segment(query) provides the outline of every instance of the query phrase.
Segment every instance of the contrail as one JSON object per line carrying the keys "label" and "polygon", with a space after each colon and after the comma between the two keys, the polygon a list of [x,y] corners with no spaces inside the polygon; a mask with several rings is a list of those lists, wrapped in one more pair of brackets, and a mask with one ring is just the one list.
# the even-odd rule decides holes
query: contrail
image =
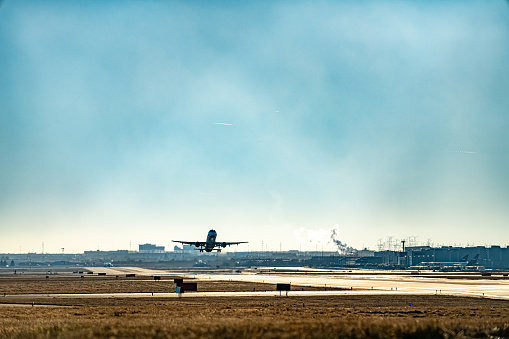
{"label": "contrail", "polygon": [[452,153],[456,153],[471,154],[477,154],[477,152],[473,151],[465,151],[461,150],[457,150],[455,151],[448,151],[446,152]]}
{"label": "contrail", "polygon": [[219,125],[228,126],[232,126],[233,124],[228,123],[216,122],[218,123],[213,123],[211,124]]}

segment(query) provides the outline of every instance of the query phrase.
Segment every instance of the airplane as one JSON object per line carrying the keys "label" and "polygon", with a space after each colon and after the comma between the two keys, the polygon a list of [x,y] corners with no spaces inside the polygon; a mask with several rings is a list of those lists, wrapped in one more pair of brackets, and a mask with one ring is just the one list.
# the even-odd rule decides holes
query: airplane
{"label": "airplane", "polygon": [[199,250],[201,252],[206,251],[204,252],[209,252],[216,251],[221,252],[221,247],[224,248],[227,246],[236,245],[243,243],[248,243],[246,242],[216,242],[217,232],[212,228],[208,233],[207,238],[205,242],[195,241],[197,242],[180,241],[172,240],[172,242],[176,242],[188,245],[193,245],[196,247],[195,250]]}
{"label": "airplane", "polygon": [[476,254],[472,260],[468,261],[468,254],[462,258],[461,262],[422,262],[418,265],[412,268],[422,269],[446,271],[457,271],[461,270],[474,269],[482,266],[478,266],[478,262],[479,254]]}

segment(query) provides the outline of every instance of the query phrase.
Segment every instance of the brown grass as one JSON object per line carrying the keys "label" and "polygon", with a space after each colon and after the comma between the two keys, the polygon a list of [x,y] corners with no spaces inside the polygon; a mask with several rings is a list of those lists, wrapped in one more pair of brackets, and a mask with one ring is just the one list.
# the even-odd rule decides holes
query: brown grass
{"label": "brown grass", "polygon": [[130,337],[154,338],[165,337],[188,338],[198,337],[203,338],[338,338],[424,338],[509,337],[509,304],[503,301],[439,296],[407,296],[403,297],[379,296],[336,296],[332,297],[312,297],[208,298],[156,299],[152,298],[132,299],[86,299],[79,301],[82,306],[53,307],[1,307],[0,337],[18,338],[77,337]]}
{"label": "brown grass", "polygon": [[[4,294],[39,294],[62,293],[130,293],[145,292],[164,293],[175,292],[176,287],[172,278],[166,277],[159,281],[153,280],[153,277],[144,277],[140,276],[133,278],[127,278],[123,276],[117,278],[113,276],[90,276],[86,275],[82,278],[79,276],[70,277],[52,276],[45,278],[45,276],[19,276],[0,277],[0,296]],[[184,279],[186,281],[198,281],[198,291],[205,292],[238,292],[261,291],[276,291],[276,284],[243,282],[202,280]],[[301,286],[291,286],[295,290],[311,291],[320,290],[325,290],[325,287]],[[341,290],[341,288],[335,288],[327,287],[327,290]]]}
{"label": "brown grass", "polygon": [[[160,298],[156,296],[144,298],[68,299],[33,299],[38,304],[43,303],[68,306],[58,307],[16,307],[0,306],[0,338],[66,338],[70,337],[117,338],[336,338],[440,338],[509,337],[509,302],[498,300],[453,297],[436,295],[428,296],[366,296],[358,295],[297,297],[290,294],[289,298],[269,297],[206,297]],[[81,282],[75,280],[66,282],[69,290],[79,290]],[[96,280],[93,289],[115,286],[106,284],[109,280]],[[17,280],[19,290],[33,289],[35,285]],[[0,302],[26,303],[27,299],[4,298],[0,297]],[[223,283],[208,282],[211,288],[226,288]],[[254,285],[238,283],[237,287],[249,290]],[[45,278],[32,280],[48,288]],[[147,281],[152,284],[171,283]],[[0,287],[8,286],[0,281]],[[140,279],[135,283],[146,283]]]}

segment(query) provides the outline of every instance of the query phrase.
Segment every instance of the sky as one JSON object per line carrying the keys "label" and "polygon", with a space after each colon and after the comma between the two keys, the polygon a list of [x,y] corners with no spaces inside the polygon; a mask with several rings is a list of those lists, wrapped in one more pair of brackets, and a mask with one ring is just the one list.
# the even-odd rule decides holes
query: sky
{"label": "sky", "polygon": [[327,240],[331,230],[343,244],[356,248],[371,248],[390,237],[440,245],[507,245],[509,241],[509,66],[509,6],[507,1],[188,1],[2,1],[0,11],[0,253],[48,252],[128,249],[137,250],[138,244],[151,243],[173,249],[172,240],[204,241],[209,228],[217,230],[219,241],[250,241],[229,251],[296,249],[307,250],[334,249],[334,243]]}

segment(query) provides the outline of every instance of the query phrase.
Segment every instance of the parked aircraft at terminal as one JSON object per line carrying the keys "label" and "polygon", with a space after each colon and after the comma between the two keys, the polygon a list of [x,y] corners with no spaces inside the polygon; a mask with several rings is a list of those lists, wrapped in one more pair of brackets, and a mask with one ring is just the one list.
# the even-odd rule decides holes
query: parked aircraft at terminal
{"label": "parked aircraft at terminal", "polygon": [[432,270],[449,271],[472,270],[484,270],[484,267],[478,266],[478,262],[479,254],[476,254],[472,260],[468,261],[468,254],[463,257],[462,261],[456,262],[422,262],[416,266],[410,267],[412,268]]}
{"label": "parked aircraft at terminal", "polygon": [[208,233],[207,237],[205,242],[196,241],[196,242],[183,241],[179,241],[173,240],[172,241],[188,245],[192,245],[196,247],[195,249],[201,252],[205,251],[206,252],[218,251],[219,252],[221,251],[221,247],[224,248],[227,246],[236,245],[243,243],[248,243],[246,242],[216,242],[217,232],[212,228]]}

